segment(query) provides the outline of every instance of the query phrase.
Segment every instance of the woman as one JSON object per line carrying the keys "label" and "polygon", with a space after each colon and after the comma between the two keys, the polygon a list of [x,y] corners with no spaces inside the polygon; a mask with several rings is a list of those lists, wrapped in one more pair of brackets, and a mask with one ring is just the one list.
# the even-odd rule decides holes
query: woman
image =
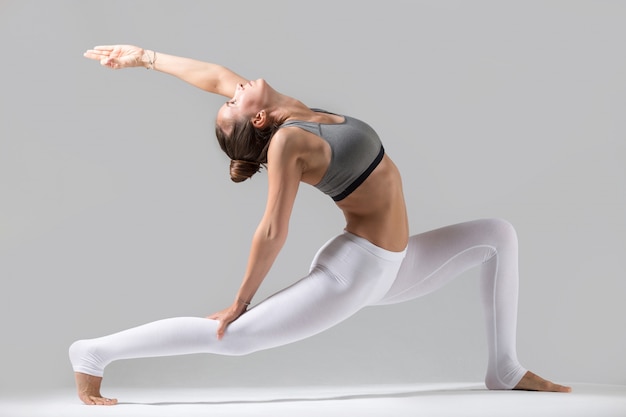
{"label": "woman", "polygon": [[[569,392],[571,388],[550,382],[524,369],[517,360],[515,341],[518,290],[517,241],[515,231],[509,223],[496,219],[480,220],[451,226],[410,237],[400,174],[371,127],[357,119],[307,107],[300,101],[277,92],[262,79],[250,81],[219,65],[164,54],[128,45],[94,47],[84,55],[114,69],[141,66],[175,76],[203,90],[229,98],[219,110],[216,121],[216,133],[220,146],[231,159],[231,177],[236,183],[247,179],[265,166],[268,177],[268,195],[265,213],[253,237],[247,268],[240,287],[229,307],[206,318],[185,317],[162,320],[100,338],[75,342],[69,350],[80,399],[87,404],[115,404],[117,400],[102,397],[100,390],[104,367],[113,360],[142,357],[203,353],[240,355],[289,343],[314,335],[344,320],[365,306],[397,303],[416,298],[436,290],[469,268],[482,265],[481,287],[488,335],[489,359],[485,382],[488,389],[512,389]],[[318,252],[306,277],[248,310],[250,303],[286,240],[289,220],[300,181],[312,185],[333,198],[347,220],[344,232],[331,240]]]}

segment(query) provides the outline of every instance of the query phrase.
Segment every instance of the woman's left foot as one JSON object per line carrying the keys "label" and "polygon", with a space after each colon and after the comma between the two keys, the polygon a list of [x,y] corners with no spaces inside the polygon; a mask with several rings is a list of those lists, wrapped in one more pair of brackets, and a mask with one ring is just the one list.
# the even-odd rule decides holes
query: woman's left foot
{"label": "woman's left foot", "polygon": [[563,393],[571,392],[571,387],[562,385],[556,384],[544,379],[533,373],[529,371],[527,371],[523,378],[519,382],[513,389],[516,390],[537,391],[552,392],[565,392]]}

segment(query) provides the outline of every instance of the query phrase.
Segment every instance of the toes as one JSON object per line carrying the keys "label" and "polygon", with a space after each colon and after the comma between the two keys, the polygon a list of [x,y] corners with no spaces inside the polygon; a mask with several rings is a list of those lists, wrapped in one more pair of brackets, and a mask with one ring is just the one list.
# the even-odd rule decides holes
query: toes
{"label": "toes", "polygon": [[102,401],[103,403],[103,398],[94,396],[89,396],[89,400],[90,400],[92,405],[101,405]]}
{"label": "toes", "polygon": [[91,399],[92,405],[113,405],[117,404],[117,399],[112,399],[101,397],[93,396],[89,396],[90,401]]}
{"label": "toes", "polygon": [[558,387],[558,392],[563,392],[568,393],[572,391],[572,388],[568,386],[564,386],[560,385]]}

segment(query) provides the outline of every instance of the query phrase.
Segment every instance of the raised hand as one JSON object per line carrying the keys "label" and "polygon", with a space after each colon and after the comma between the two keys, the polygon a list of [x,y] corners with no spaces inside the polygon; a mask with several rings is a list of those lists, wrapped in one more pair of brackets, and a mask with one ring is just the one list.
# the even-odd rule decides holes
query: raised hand
{"label": "raised hand", "polygon": [[92,49],[86,51],[83,55],[87,58],[99,61],[101,65],[114,69],[134,67],[145,67],[151,63],[150,58],[155,58],[149,54],[155,52],[146,51],[142,48],[130,45],[106,45],[104,46],[97,46]]}
{"label": "raised hand", "polygon": [[212,63],[200,61],[193,59],[171,55],[161,52],[157,53],[153,50],[148,50],[132,45],[105,45],[95,47],[86,51],[83,55],[87,58],[99,61],[101,65],[113,69],[117,69],[133,67],[143,67],[174,76],[198,88],[207,92],[221,95],[231,99],[237,84],[245,84],[249,81],[224,66]]}

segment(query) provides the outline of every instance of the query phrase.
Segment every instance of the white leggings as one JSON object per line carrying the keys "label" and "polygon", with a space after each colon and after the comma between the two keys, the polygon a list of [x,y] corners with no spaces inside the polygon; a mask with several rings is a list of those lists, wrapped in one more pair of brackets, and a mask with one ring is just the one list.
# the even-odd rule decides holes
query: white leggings
{"label": "white leggings", "polygon": [[74,371],[102,377],[106,365],[120,359],[204,353],[228,355],[241,355],[290,343],[315,335],[346,319],[365,306],[392,304],[418,298],[441,287],[466,270],[482,264],[481,291],[489,348],[489,360],[485,382],[488,389],[512,389],[527,371],[518,363],[516,352],[516,333],[518,286],[518,253],[516,232],[508,222],[497,219],[485,219],[449,226],[410,237],[407,249],[402,252],[391,252],[378,247],[364,239],[347,232],[332,239],[321,248],[315,257],[308,275],[294,284],[263,301],[231,323],[221,341],[216,338],[218,321],[196,317],[183,317],[160,320],[103,337],[74,342],[68,351]]}

